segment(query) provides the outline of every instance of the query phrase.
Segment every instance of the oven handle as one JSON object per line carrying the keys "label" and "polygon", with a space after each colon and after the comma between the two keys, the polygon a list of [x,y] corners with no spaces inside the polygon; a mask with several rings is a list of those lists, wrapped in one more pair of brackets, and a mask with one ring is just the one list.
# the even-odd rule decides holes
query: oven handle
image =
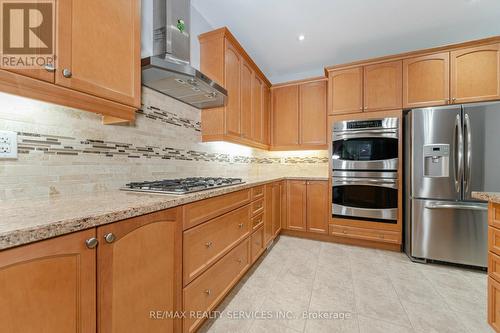
{"label": "oven handle", "polygon": [[427,209],[453,209],[468,210],[483,211],[487,211],[488,207],[487,208],[487,204],[453,204],[445,203],[447,204],[441,203],[429,203],[425,205],[426,210]]}
{"label": "oven handle", "polygon": [[398,188],[397,184],[397,180],[381,179],[366,178],[361,179],[357,178],[343,178],[341,179],[334,179],[333,181],[333,185],[362,185],[375,186],[388,187],[396,189]]}
{"label": "oven handle", "polygon": [[381,132],[373,131],[364,131],[362,132],[353,132],[355,133],[347,132],[343,132],[339,133],[333,132],[333,137],[335,142],[335,139],[358,138],[371,138],[375,137],[388,138],[386,137],[397,139],[398,137],[397,132],[395,131],[379,131]]}

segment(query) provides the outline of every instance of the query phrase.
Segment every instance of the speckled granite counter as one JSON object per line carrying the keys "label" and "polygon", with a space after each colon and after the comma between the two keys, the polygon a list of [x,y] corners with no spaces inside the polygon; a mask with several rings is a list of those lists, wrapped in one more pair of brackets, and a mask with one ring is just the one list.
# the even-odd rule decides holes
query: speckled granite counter
{"label": "speckled granite counter", "polygon": [[244,184],[193,193],[185,195],[172,195],[139,193],[115,190],[108,192],[26,201],[8,201],[0,202],[0,250],[28,243],[50,238],[93,227],[178,206],[192,202],[252,187],[270,182],[286,179],[327,180],[327,177],[295,177],[275,178],[260,178],[246,179]]}
{"label": "speckled granite counter", "polygon": [[500,205],[500,192],[473,192],[472,195],[473,198],[482,200],[495,203],[499,203]]}

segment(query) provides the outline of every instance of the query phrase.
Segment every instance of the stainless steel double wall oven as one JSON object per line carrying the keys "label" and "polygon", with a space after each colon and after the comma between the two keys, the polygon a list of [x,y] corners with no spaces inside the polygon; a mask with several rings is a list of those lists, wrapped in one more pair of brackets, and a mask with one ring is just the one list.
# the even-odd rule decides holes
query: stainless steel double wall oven
{"label": "stainless steel double wall oven", "polygon": [[332,143],[332,166],[333,170],[332,209],[332,216],[340,218],[349,218],[360,220],[390,223],[397,223],[398,193],[399,186],[397,174],[399,161],[398,151],[399,129],[399,119],[395,117],[390,118],[361,120],[340,121],[333,124]]}

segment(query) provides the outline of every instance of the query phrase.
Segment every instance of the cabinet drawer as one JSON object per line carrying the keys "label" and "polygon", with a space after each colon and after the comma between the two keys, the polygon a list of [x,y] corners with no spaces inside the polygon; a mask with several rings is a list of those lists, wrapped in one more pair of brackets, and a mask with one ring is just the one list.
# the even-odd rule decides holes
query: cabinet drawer
{"label": "cabinet drawer", "polygon": [[251,263],[255,262],[262,253],[264,250],[264,229],[262,225],[259,229],[252,234],[250,239],[251,243]]}
{"label": "cabinet drawer", "polygon": [[252,200],[257,200],[255,199],[263,198],[264,194],[264,185],[260,185],[262,186],[257,186],[252,188],[251,191],[251,196]]}
{"label": "cabinet drawer", "polygon": [[488,227],[488,250],[498,255],[500,255],[500,230],[493,227]]}
{"label": "cabinet drawer", "polygon": [[490,203],[489,210],[489,216],[488,221],[489,219],[489,225],[500,229],[500,204]]}
{"label": "cabinet drawer", "polygon": [[496,332],[500,332],[500,284],[496,281],[490,277],[488,279],[488,323],[494,328]]}
{"label": "cabinet drawer", "polygon": [[183,221],[184,230],[200,224],[211,219],[233,210],[250,202],[250,189],[244,190],[219,196],[196,202],[185,205],[183,209]]}
{"label": "cabinet drawer", "polygon": [[500,283],[500,256],[497,255],[491,252],[488,252],[488,275],[495,280]]}
{"label": "cabinet drawer", "polygon": [[184,332],[194,332],[204,320],[203,318],[190,317],[190,312],[203,311],[210,311],[218,304],[227,293],[238,281],[250,265],[249,260],[249,241],[246,239],[199,277],[183,290],[184,304],[184,311],[186,311],[188,317],[184,321]]}
{"label": "cabinet drawer", "polygon": [[401,237],[400,233],[396,232],[381,230],[342,226],[338,225],[330,225],[329,228],[330,234],[341,237],[346,237],[387,243],[400,244],[401,242]]}
{"label": "cabinet drawer", "polygon": [[186,285],[229,251],[241,240],[250,234],[251,211],[250,204],[196,227],[184,232],[183,245],[183,277],[184,285]]}
{"label": "cabinet drawer", "polygon": [[264,214],[262,213],[252,218],[252,230],[256,230],[257,229],[262,225],[263,225],[264,221]]}
{"label": "cabinet drawer", "polygon": [[252,203],[252,216],[255,216],[262,213],[264,210],[264,199],[260,199],[253,202]]}

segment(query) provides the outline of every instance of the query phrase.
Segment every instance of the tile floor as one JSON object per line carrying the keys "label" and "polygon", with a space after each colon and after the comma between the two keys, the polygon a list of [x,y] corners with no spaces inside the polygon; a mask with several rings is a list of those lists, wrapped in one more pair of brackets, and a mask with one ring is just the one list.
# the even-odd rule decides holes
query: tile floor
{"label": "tile floor", "polygon": [[[493,332],[486,322],[487,277],[485,273],[441,265],[412,263],[405,254],[282,236],[274,246],[245,277],[218,308],[224,314],[217,319],[207,321],[200,331],[205,333],[252,332],[284,332],[288,333],[305,332],[367,332],[371,333],[410,332],[454,332]],[[335,319],[319,319],[311,317],[321,314],[332,316]],[[261,318],[232,319],[253,315]],[[309,313],[310,318],[303,318],[303,312]],[[276,318],[276,314],[281,314],[281,318]],[[263,315],[272,318],[262,319]]]}

